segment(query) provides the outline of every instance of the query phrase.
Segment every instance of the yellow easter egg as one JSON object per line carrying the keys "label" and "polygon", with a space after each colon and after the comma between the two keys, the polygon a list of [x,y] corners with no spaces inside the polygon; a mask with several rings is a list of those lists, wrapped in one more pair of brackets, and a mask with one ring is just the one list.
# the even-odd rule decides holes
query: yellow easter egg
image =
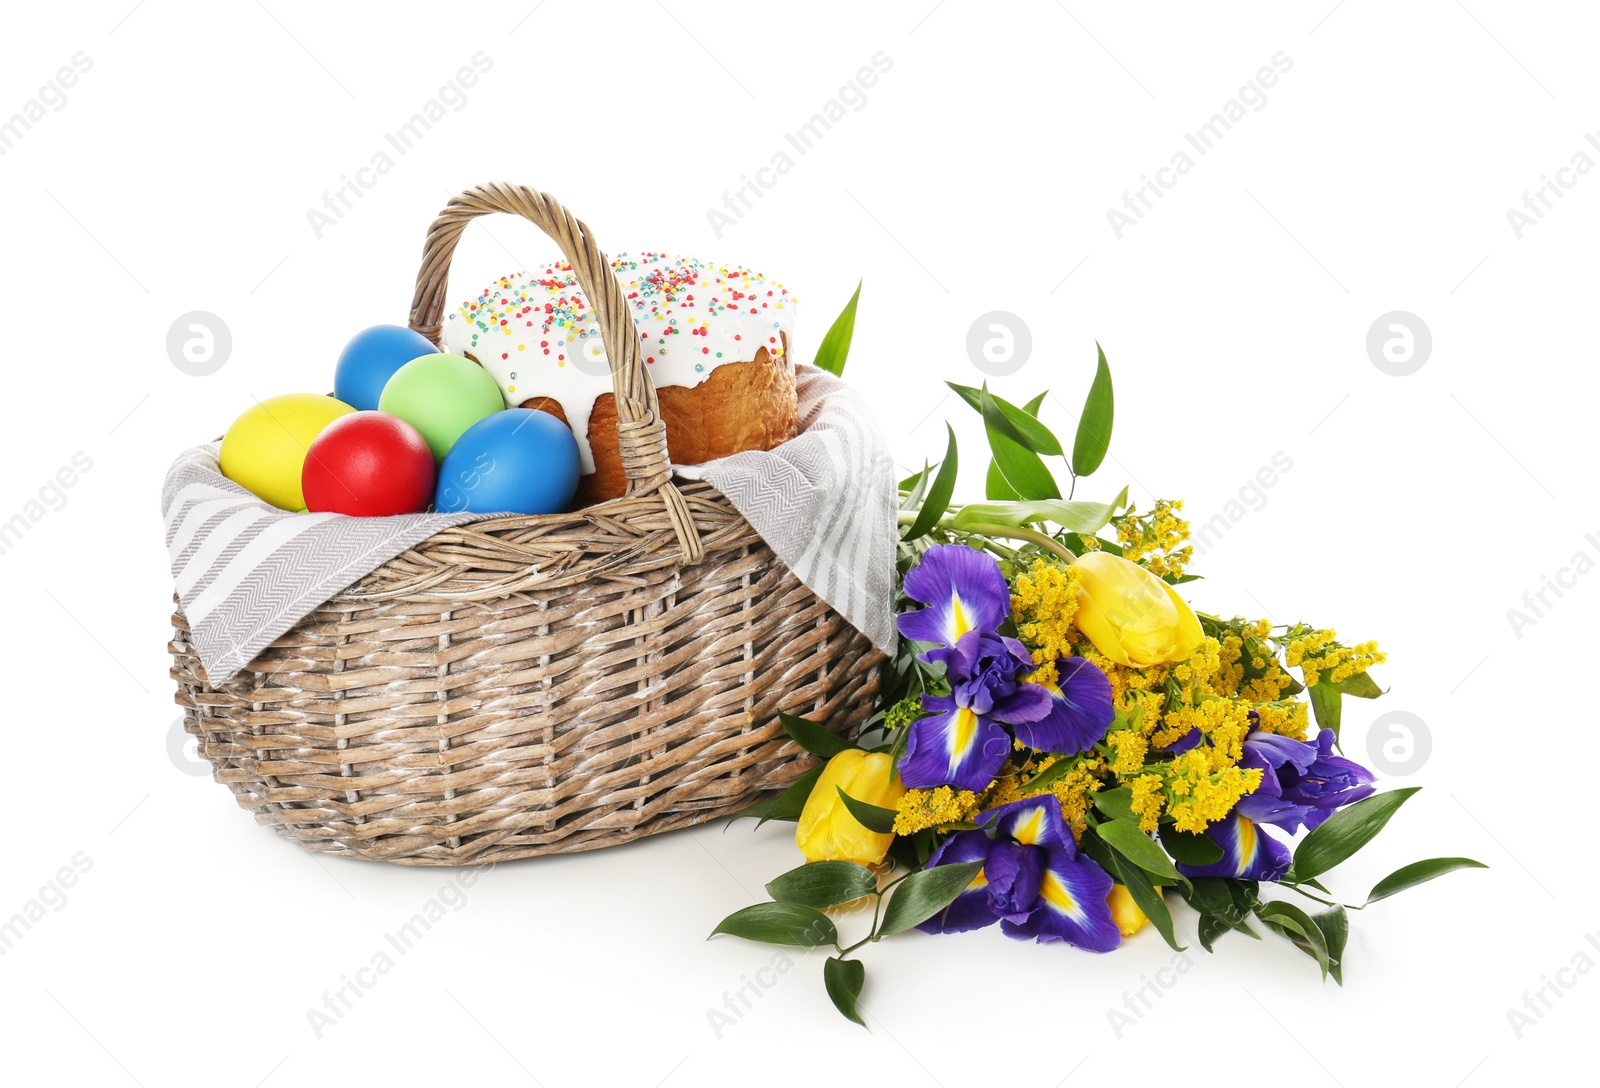
{"label": "yellow easter egg", "polygon": [[220,466],[223,474],[271,504],[290,511],[302,511],[305,507],[301,486],[303,464],[310,444],[330,422],[356,409],[329,396],[313,394],[286,394],[262,400],[241,414],[228,429],[221,445]]}

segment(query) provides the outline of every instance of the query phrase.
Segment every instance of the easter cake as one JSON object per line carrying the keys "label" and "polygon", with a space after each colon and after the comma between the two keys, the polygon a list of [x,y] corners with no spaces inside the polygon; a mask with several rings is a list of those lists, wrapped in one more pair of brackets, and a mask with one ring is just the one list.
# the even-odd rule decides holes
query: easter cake
{"label": "easter cake", "polygon": [[[795,373],[789,350],[794,302],[782,285],[743,268],[654,253],[617,256],[610,262],[630,307],[646,366],[658,394],[672,462],[696,464],[748,450],[768,450],[796,436],[797,423]],[[597,322],[568,262],[558,262],[531,272],[503,277],[450,315],[443,331],[443,350],[476,361],[497,381],[509,406],[546,410],[570,426],[579,446],[581,473],[578,500],[587,504],[623,495],[626,483],[619,457],[616,410],[609,365]]]}

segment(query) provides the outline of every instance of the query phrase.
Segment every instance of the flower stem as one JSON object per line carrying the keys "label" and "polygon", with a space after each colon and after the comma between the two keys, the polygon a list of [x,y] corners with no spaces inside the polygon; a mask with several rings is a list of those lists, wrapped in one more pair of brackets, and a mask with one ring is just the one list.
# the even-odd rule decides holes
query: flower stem
{"label": "flower stem", "polygon": [[872,893],[875,897],[874,914],[872,924],[866,937],[846,947],[835,946],[840,956],[844,956],[868,943],[876,942],[881,936],[877,931],[885,894],[902,881],[911,875],[916,870],[911,870],[890,882],[881,889]]}
{"label": "flower stem", "polygon": [[[955,508],[936,523],[935,527],[956,535],[981,538],[995,537],[1026,541],[1037,546],[1069,564],[1078,558],[1074,553],[1046,534],[1019,526],[985,523],[971,525],[964,528],[956,528],[953,523],[954,516],[959,512],[959,508]],[[899,525],[910,525],[916,520],[916,511],[900,511],[897,518]]]}
{"label": "flower stem", "polygon": [[968,532],[989,536],[993,536],[1026,541],[1037,546],[1069,564],[1076,562],[1077,556],[1058,542],[1046,534],[1019,526],[1011,526],[988,524],[978,524],[969,527]]}

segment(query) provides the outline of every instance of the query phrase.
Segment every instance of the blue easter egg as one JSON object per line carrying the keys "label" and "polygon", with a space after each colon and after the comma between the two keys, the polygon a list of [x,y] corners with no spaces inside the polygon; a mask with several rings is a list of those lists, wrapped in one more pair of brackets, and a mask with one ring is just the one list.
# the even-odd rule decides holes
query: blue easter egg
{"label": "blue easter egg", "polygon": [[580,477],[580,454],[572,431],[552,414],[539,410],[516,408],[496,412],[472,425],[459,437],[440,464],[434,506],[438,512],[546,514],[565,511],[573,500]]}
{"label": "blue easter egg", "polygon": [[407,327],[395,325],[376,325],[364,330],[351,339],[337,360],[335,376],[335,397],[358,410],[378,410],[381,392],[391,376],[405,364],[421,356],[436,353],[440,350],[423,335]]}

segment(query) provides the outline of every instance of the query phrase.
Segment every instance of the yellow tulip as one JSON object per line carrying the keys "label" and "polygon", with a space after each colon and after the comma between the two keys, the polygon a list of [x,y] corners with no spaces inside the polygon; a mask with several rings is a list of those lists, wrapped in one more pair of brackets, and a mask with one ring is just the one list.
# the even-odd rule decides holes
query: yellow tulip
{"label": "yellow tulip", "polygon": [[1075,624],[1104,656],[1119,664],[1139,668],[1186,660],[1198,647],[1204,635],[1195,613],[1170,585],[1136,564],[1107,552],[1090,551],[1073,563],[1081,578]]}
{"label": "yellow tulip", "polygon": [[854,800],[893,810],[906,791],[888,753],[869,753],[856,749],[847,749],[830,758],[802,810],[795,840],[808,861],[842,860],[870,866],[881,862],[893,838],[892,834],[871,832],[855,819],[838,795],[840,788]]}
{"label": "yellow tulip", "polygon": [[1134,900],[1126,887],[1121,884],[1116,884],[1107,898],[1113,920],[1124,938],[1133,936],[1149,922],[1148,918]]}

